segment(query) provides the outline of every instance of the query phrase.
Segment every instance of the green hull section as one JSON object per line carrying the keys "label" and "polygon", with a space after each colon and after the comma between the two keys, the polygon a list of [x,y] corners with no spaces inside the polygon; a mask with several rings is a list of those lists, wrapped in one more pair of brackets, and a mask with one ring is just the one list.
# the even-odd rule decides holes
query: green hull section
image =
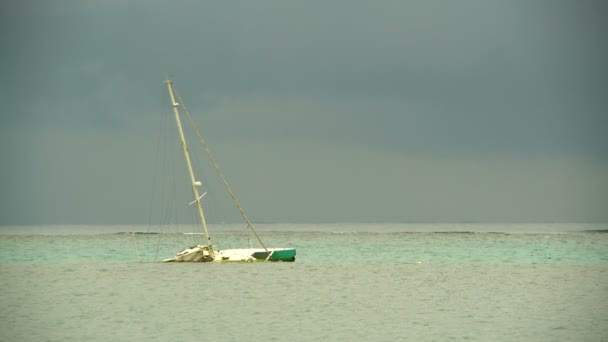
{"label": "green hull section", "polygon": [[282,249],[280,250],[276,250],[269,252],[262,251],[253,253],[253,257],[258,260],[265,260],[268,258],[268,254],[271,253],[269,261],[295,261],[296,249]]}

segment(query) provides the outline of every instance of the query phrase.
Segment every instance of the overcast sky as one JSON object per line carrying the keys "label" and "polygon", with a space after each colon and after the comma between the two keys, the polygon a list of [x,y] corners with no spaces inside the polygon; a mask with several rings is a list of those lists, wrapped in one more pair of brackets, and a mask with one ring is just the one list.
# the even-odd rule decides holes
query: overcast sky
{"label": "overcast sky", "polygon": [[[257,222],[452,222],[459,221],[528,222],[608,222],[608,87],[607,6],[601,1],[352,1],[111,1],[43,1],[23,0],[0,4],[1,71],[0,162],[0,224],[43,224],[47,223],[102,224],[147,223],[153,206],[158,135],[162,115],[171,116],[163,80],[172,76],[250,217]],[[210,211],[211,220],[222,218]]]}

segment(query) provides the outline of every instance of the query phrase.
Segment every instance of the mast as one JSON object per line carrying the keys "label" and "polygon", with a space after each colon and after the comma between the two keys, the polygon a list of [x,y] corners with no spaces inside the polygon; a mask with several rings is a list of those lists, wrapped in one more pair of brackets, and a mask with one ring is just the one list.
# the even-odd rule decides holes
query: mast
{"label": "mast", "polygon": [[201,199],[202,196],[199,196],[198,187],[201,187],[201,182],[197,182],[195,178],[186,141],[182,127],[178,109],[179,105],[175,100],[173,89],[173,82],[169,80],[164,81],[166,82],[175,118],[181,141],[185,159],[191,182],[193,193],[197,207],[198,214],[201,221],[202,229],[206,239],[209,254],[211,258],[215,257],[210,238],[208,232],[203,210]]}

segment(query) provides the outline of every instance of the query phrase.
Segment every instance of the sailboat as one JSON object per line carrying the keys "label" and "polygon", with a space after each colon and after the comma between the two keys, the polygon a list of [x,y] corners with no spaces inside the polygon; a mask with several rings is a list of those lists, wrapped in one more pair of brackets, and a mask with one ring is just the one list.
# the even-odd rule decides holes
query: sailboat
{"label": "sailboat", "polygon": [[[232,191],[202,136],[184,105],[183,110],[197,134],[201,143],[206,151],[208,156],[234,203],[239,210],[248,227],[256,237],[262,248],[226,249],[220,250],[213,247],[207,227],[202,202],[205,192],[201,196],[199,190],[203,185],[201,181],[197,181],[195,175],[190,156],[180,117],[180,105],[176,100],[176,94],[172,80],[165,80],[177,126],[194,198],[191,204],[196,204],[196,209],[206,243],[187,248],[178,253],[174,257],[163,260],[163,262],[244,262],[295,261],[296,248],[267,248],[262,241]],[[181,102],[181,97],[177,94]]]}

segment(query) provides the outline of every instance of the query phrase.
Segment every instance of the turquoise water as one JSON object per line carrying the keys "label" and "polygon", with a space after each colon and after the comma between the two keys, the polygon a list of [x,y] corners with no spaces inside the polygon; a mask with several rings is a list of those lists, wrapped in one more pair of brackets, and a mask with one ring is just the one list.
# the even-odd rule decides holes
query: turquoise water
{"label": "turquoise water", "polygon": [[[74,341],[91,340],[142,341],[146,340],[195,341],[210,339],[219,341],[268,340],[308,341],[312,340],[419,341],[433,340],[520,341],[606,341],[608,337],[608,235],[598,231],[607,229],[606,225],[486,225],[479,224],[439,225],[410,224],[400,225],[283,225],[261,225],[260,234],[268,246],[298,248],[296,263],[214,264],[160,264],[153,261],[169,257],[182,248],[196,243],[200,236],[180,233],[194,228],[185,226],[166,231],[142,226],[29,226],[0,228],[0,285],[3,291],[0,301],[0,341]],[[240,226],[212,226],[214,244],[220,248],[247,247],[253,238]]]}
{"label": "turquoise water", "polygon": [[[608,235],[600,231],[607,227],[600,225],[554,225],[535,226],[523,225],[500,226],[496,225],[355,225],[285,225],[263,225],[260,233],[269,247],[295,247],[298,251],[298,262],[322,262],[339,260],[343,262],[475,262],[548,263],[608,263]],[[36,261],[61,262],[108,262],[157,261],[171,256],[182,249],[202,242],[201,235],[183,235],[197,228],[182,225],[167,232],[144,226],[116,226],[102,227],[56,226],[52,227],[6,227],[0,237],[0,262]],[[220,249],[249,247],[252,243],[257,248],[256,239],[241,227],[229,226],[212,227],[214,245]]]}

